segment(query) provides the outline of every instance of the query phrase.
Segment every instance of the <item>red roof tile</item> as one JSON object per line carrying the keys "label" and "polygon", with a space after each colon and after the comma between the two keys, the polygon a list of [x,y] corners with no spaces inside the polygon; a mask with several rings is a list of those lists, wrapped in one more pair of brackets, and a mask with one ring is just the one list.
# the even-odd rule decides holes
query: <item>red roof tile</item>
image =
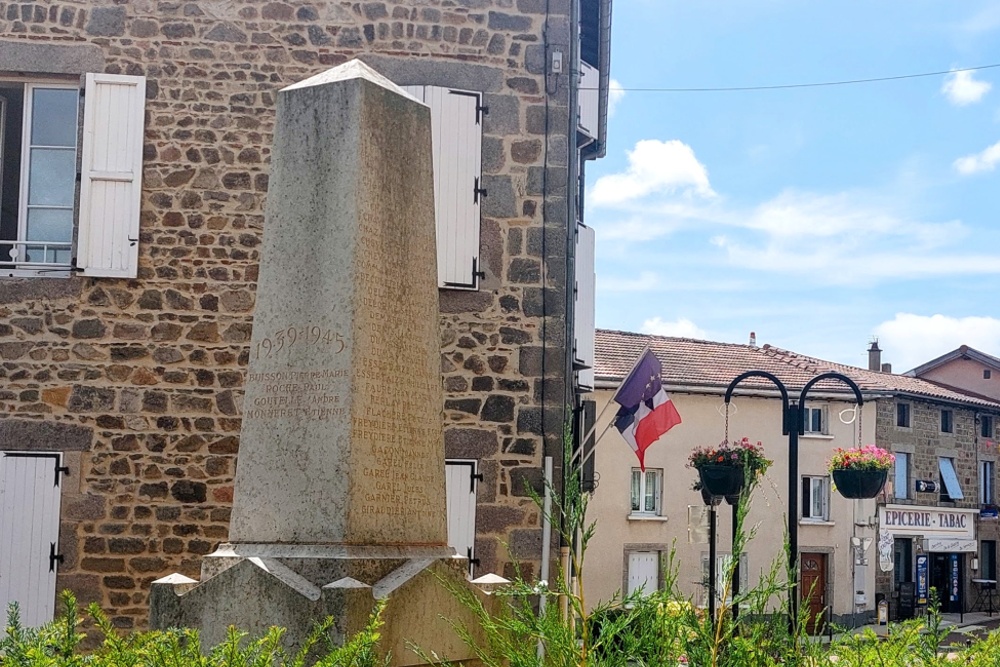
{"label": "red roof tile", "polygon": [[[598,381],[617,382],[624,378],[645,348],[650,347],[663,364],[663,379],[667,386],[703,386],[707,388],[724,388],[738,375],[751,370],[761,370],[773,374],[792,392],[796,393],[814,377],[828,371],[838,372],[850,378],[866,393],[903,394],[978,406],[1000,411],[1000,403],[984,397],[947,387],[915,377],[872,371],[862,368],[822,360],[766,345],[762,347],[597,329],[595,343],[595,376]],[[764,379],[750,378],[740,383],[740,389],[755,388],[773,389],[774,385]],[[836,380],[815,384],[817,390],[843,392],[851,390]]]}

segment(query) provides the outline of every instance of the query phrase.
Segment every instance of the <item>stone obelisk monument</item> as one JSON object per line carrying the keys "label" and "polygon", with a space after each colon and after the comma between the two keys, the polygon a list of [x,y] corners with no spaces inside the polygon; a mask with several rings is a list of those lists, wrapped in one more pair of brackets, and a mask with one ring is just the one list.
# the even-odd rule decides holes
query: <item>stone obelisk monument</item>
{"label": "stone obelisk monument", "polygon": [[442,575],[464,585],[464,567],[447,543],[431,140],[430,109],[357,60],[279,91],[264,237],[243,410],[243,422],[229,541],[204,562],[201,584],[175,574],[153,586],[150,617],[154,627],[193,626],[202,628],[206,642],[220,639],[229,624],[257,632],[275,624],[288,626],[290,642],[299,643],[315,620],[335,614],[341,633],[359,628],[377,597],[389,597],[384,635],[396,665],[421,662],[404,646],[407,640],[457,660],[466,656],[441,616],[463,616],[463,611],[437,581]]}

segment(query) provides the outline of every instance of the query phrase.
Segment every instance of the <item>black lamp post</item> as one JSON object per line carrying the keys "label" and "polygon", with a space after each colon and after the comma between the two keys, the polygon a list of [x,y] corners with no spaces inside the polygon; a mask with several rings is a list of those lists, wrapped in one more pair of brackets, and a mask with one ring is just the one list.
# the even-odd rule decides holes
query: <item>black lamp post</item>
{"label": "black lamp post", "polygon": [[724,399],[727,405],[731,402],[732,394],[739,383],[748,378],[757,377],[768,380],[775,385],[781,394],[782,406],[782,435],[788,435],[788,503],[787,524],[789,539],[790,570],[795,580],[789,583],[789,626],[793,629],[797,618],[798,606],[797,590],[798,532],[797,508],[798,504],[798,462],[799,436],[805,433],[802,411],[809,390],[820,381],[827,380],[839,380],[851,388],[855,396],[859,411],[863,404],[863,397],[857,384],[847,376],[836,372],[825,372],[810,380],[802,389],[797,402],[789,402],[788,391],[782,382],[772,374],[765,371],[752,370],[737,376],[728,386]]}

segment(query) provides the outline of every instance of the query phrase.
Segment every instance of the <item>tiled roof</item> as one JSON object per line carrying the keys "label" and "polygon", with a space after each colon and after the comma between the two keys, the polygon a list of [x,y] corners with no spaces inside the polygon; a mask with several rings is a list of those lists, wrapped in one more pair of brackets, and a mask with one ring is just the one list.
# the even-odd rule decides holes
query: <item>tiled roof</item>
{"label": "tiled roof", "polygon": [[[978,406],[1000,411],[1000,403],[984,397],[944,386],[915,377],[872,371],[866,369],[822,360],[766,345],[762,347],[597,329],[595,343],[595,376],[598,381],[618,382],[626,376],[647,345],[663,363],[663,381],[669,386],[724,388],[738,375],[751,370],[766,371],[777,377],[792,392],[796,393],[814,377],[828,371],[838,372],[852,379],[864,393],[903,394]],[[740,383],[740,389],[755,388],[773,389],[775,385],[763,379],[750,378]],[[850,391],[844,384],[834,380],[821,382],[814,386],[817,390],[844,392]]]}
{"label": "tiled roof", "polygon": [[1000,358],[987,354],[963,344],[958,348],[938,357],[915,368],[904,374],[911,376],[919,376],[944,364],[963,357],[975,360],[986,365],[995,368],[1000,369]]}

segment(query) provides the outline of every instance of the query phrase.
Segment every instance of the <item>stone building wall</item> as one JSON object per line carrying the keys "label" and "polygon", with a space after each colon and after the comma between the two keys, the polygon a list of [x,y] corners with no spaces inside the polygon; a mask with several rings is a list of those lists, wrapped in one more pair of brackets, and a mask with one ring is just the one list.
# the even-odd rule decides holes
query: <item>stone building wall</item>
{"label": "stone building wall", "polygon": [[567,0],[410,0],[351,2],[228,0],[70,0],[0,3],[0,48],[4,53],[49,46],[85,48],[86,62],[103,62],[103,72],[147,76],[147,91],[139,275],[133,280],[78,278],[0,278],[0,449],[66,451],[71,476],[64,482],[58,588],[72,588],[83,601],[100,601],[120,628],[145,625],[149,582],[174,570],[197,578],[202,557],[226,539],[239,439],[242,389],[251,330],[276,90],[358,55],[399,83],[445,85],[485,91],[483,156],[482,267],[486,274],[477,292],[442,291],[440,298],[447,454],[482,460],[477,525],[480,572],[510,572],[505,542],[530,573],[541,552],[540,518],[524,487],[539,484],[542,456],[557,455],[564,421],[567,267],[568,74],[545,76],[544,24],[551,42],[567,50],[570,37]]}
{"label": "stone building wall", "polygon": [[[965,497],[961,500],[941,503],[938,493],[916,493],[910,488],[907,502],[923,506],[938,506],[969,509],[978,508],[979,480],[978,464],[979,458],[975,408],[898,397],[878,401],[876,428],[876,445],[891,450],[895,446],[904,446],[900,449],[911,453],[909,480],[939,480],[939,457],[946,456],[954,458],[955,469]],[[894,585],[893,572],[882,572],[879,568],[876,573],[876,591],[887,595],[890,608],[890,618],[896,619],[897,600],[892,596]],[[910,428],[898,428],[896,410],[899,402],[910,404]],[[975,591],[971,580],[974,576],[968,568],[972,554],[966,554],[965,600],[974,600]],[[941,409],[950,409],[953,415],[953,434],[941,433]],[[977,519],[976,536],[980,540],[983,523]],[[914,559],[918,551],[914,548]]]}

